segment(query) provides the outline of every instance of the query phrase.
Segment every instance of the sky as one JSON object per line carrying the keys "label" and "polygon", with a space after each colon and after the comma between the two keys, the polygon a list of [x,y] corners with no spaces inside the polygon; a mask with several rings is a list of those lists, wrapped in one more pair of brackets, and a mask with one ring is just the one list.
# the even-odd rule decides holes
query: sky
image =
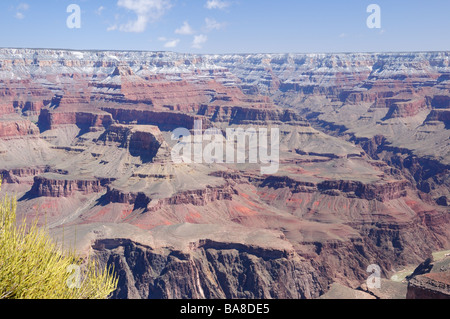
{"label": "sky", "polygon": [[[29,48],[53,48],[83,50],[135,50],[217,54],[238,53],[390,52],[407,51],[450,51],[450,0],[244,0],[6,0],[0,0],[0,47]],[[377,4],[379,11],[367,11],[370,4]],[[367,19],[380,24],[370,28]],[[70,5],[77,5],[79,12]]]}

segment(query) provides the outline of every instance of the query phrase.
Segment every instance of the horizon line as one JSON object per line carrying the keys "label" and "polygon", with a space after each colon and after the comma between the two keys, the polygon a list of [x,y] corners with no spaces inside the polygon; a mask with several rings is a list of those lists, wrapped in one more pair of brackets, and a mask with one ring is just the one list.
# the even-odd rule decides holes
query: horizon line
{"label": "horizon line", "polygon": [[62,48],[54,48],[20,47],[4,47],[0,46],[0,50],[39,50],[59,51],[88,52],[129,52],[152,53],[169,53],[191,55],[250,55],[265,54],[269,55],[282,54],[296,54],[300,55],[317,54],[327,54],[331,55],[346,54],[396,54],[419,53],[450,53],[450,50],[423,50],[401,51],[328,51],[294,52],[258,52],[236,53],[231,52],[227,53],[194,53],[173,51],[155,50],[118,49],[84,49]]}

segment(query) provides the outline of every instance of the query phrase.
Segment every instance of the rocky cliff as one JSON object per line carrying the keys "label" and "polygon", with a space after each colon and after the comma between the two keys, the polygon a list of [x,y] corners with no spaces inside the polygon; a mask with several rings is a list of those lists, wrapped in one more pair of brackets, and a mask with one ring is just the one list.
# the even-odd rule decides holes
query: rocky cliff
{"label": "rocky cliff", "polygon": [[32,187],[29,193],[33,196],[40,197],[68,197],[72,196],[76,193],[81,193],[85,195],[97,193],[101,192],[104,189],[105,185],[111,182],[111,180],[105,179],[87,179],[83,180],[75,177],[69,177],[64,179],[57,175],[48,174],[46,175],[36,176]]}
{"label": "rocky cliff", "polygon": [[[115,265],[121,279],[115,298],[317,298],[336,285],[357,288],[368,278],[367,265],[380,265],[384,279],[400,268],[419,263],[435,250],[448,249],[450,243],[449,184],[450,147],[449,110],[450,69],[448,52],[332,54],[191,55],[166,52],[119,52],[13,49],[0,49],[0,173],[6,183],[4,189],[18,194],[20,216],[45,216],[52,231],[57,234],[72,227],[79,231],[64,238],[77,240],[82,252],[93,250],[102,257],[103,262]],[[203,129],[216,128],[222,133],[228,128],[280,128],[279,170],[273,175],[261,175],[261,163],[249,163],[249,153],[245,155],[246,163],[174,163],[171,154],[173,128],[185,128],[193,134],[195,120],[202,120]],[[417,287],[437,286],[436,275],[428,275]],[[411,279],[411,295],[425,296],[414,284]]]}
{"label": "rocky cliff", "polygon": [[108,142],[114,142],[119,144],[121,148],[127,149],[132,156],[140,157],[143,162],[150,162],[154,160],[161,148],[162,149],[167,149],[167,145],[158,127],[155,126],[141,125],[136,126],[115,124],[109,127],[99,138],[98,141],[102,141],[106,144]]}
{"label": "rocky cliff", "polygon": [[120,269],[119,288],[114,294],[113,298],[178,299],[268,299],[272,298],[297,299],[318,297],[326,286],[326,279],[320,276],[314,268],[294,255],[288,256],[285,251],[263,248],[256,249],[248,245],[222,242],[216,243],[206,240],[191,244],[191,252],[187,253],[182,251],[168,250],[161,252],[155,252],[150,248],[128,240],[98,240],[93,247],[101,250],[100,254],[109,264],[114,265],[116,269]]}
{"label": "rocky cliff", "polygon": [[16,119],[12,118],[13,119],[6,119],[0,120],[0,138],[11,138],[24,136],[29,135],[39,135],[39,130],[36,125],[27,120],[20,119]]}
{"label": "rocky cliff", "polygon": [[419,265],[412,274],[408,278],[408,282],[407,299],[450,299],[450,259],[447,253],[445,258],[438,260],[434,260],[429,258]]}

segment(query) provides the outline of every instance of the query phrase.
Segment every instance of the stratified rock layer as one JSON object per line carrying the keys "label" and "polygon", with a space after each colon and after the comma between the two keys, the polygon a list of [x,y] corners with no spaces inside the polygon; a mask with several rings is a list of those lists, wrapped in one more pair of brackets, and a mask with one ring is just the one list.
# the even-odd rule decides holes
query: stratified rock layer
{"label": "stratified rock layer", "polygon": [[[6,184],[2,189],[18,194],[19,217],[41,216],[53,233],[85,253],[95,251],[105,263],[113,264],[120,275],[119,288],[113,295],[117,298],[316,298],[331,290],[329,295],[358,288],[368,278],[367,265],[380,265],[384,281],[396,269],[420,262],[435,250],[448,249],[450,242],[450,216],[448,206],[450,183],[449,107],[450,69],[448,52],[417,53],[194,55],[165,52],[121,52],[0,49],[0,172]],[[267,163],[249,163],[250,155],[245,153],[245,163],[208,163],[203,159],[188,164],[174,162],[171,152],[178,138],[171,133],[177,127],[193,135],[215,128],[225,136],[228,129],[243,129],[243,134],[277,128],[280,134],[279,153],[278,172],[262,176],[261,169]],[[426,297],[423,287],[439,286],[436,275],[423,274],[410,280],[411,296]],[[258,148],[258,152],[269,151],[272,142]],[[202,146],[212,146],[206,139]]]}
{"label": "stratified rock layer", "polygon": [[408,281],[408,288],[406,298],[409,299],[450,299],[450,257],[447,257],[442,260],[433,262],[429,259],[428,259],[418,266],[414,272],[410,277]]}

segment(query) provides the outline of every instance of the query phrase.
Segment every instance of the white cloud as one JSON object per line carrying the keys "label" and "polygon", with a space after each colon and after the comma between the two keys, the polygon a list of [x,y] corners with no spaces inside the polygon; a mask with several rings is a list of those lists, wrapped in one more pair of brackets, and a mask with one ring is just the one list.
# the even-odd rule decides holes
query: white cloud
{"label": "white cloud", "polygon": [[18,11],[27,11],[29,9],[29,5],[26,3],[20,3],[17,8]]}
{"label": "white cloud", "polygon": [[164,46],[166,48],[175,48],[178,44],[181,41],[178,39],[174,39],[176,40],[172,40],[165,43]]}
{"label": "white cloud", "polygon": [[195,33],[195,32],[186,20],[181,27],[175,30],[175,33],[181,35],[191,35]]}
{"label": "white cloud", "polygon": [[158,41],[163,42],[165,42],[164,47],[167,48],[174,48],[179,44],[180,40],[178,39],[167,39],[166,37],[160,36],[162,37],[158,37]]}
{"label": "white cloud", "polygon": [[105,7],[104,6],[100,6],[95,12],[97,15],[101,15],[102,13],[105,9]]}
{"label": "white cloud", "polygon": [[25,16],[23,12],[29,10],[30,7],[29,4],[25,3],[21,3],[17,6],[16,11],[17,9],[15,16],[17,19],[21,20],[25,18]]}
{"label": "white cloud", "polygon": [[25,15],[23,13],[19,12],[17,12],[15,16],[17,19],[21,20],[25,18]]}
{"label": "white cloud", "polygon": [[339,38],[344,38],[348,37],[348,34],[344,33],[341,33],[339,36]]}
{"label": "white cloud", "polygon": [[117,25],[113,25],[109,27],[108,26],[107,31],[114,31],[118,29],[118,26]]}
{"label": "white cloud", "polygon": [[132,11],[137,15],[137,19],[133,21],[129,21],[128,23],[120,25],[119,30],[126,32],[135,32],[137,33],[144,32],[148,23],[157,21],[159,19],[172,7],[170,0],[118,0],[117,4],[118,6]]}
{"label": "white cloud", "polygon": [[226,25],[226,23],[220,23],[215,20],[216,19],[206,18],[205,21],[205,28],[208,32],[214,30],[218,30],[223,29]]}
{"label": "white cloud", "polygon": [[221,9],[221,10],[226,8],[230,6],[230,3],[226,1],[218,0],[208,0],[205,5],[206,8],[211,10],[212,9]]}
{"label": "white cloud", "polygon": [[192,47],[197,49],[201,49],[203,44],[207,42],[208,39],[206,35],[200,34],[202,35],[199,35],[195,36],[192,45]]}

